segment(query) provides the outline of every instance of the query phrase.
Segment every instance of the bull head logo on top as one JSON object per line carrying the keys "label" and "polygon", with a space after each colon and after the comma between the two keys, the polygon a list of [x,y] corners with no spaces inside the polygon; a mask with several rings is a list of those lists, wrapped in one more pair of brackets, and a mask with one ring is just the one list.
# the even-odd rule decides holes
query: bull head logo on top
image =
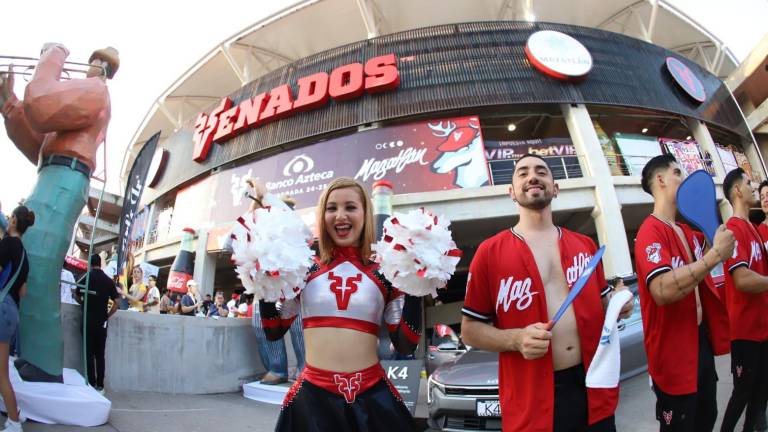
{"label": "bull head logo on top", "polygon": [[455,173],[454,184],[459,187],[464,188],[478,187],[488,183],[488,170],[484,152],[478,118],[472,117],[463,125],[452,121],[440,122],[436,124],[430,123],[429,126],[434,136],[446,139],[441,143],[437,149],[441,154],[432,164],[432,171],[439,174],[444,174],[452,171]]}

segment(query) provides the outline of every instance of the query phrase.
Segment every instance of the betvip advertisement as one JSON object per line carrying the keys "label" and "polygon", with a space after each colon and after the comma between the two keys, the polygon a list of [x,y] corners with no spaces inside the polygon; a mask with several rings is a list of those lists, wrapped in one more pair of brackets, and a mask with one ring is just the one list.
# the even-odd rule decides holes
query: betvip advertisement
{"label": "betvip advertisement", "polygon": [[[296,210],[314,208],[321,193],[334,178],[345,176],[358,180],[370,190],[374,182],[385,179],[393,183],[395,194],[437,191],[462,188],[473,188],[490,184],[488,167],[478,116],[471,116],[428,121],[370,130],[310,145],[224,171],[177,193],[176,214],[182,209],[180,203],[202,210],[199,215],[185,214],[184,226],[196,227],[192,218],[198,219],[198,224],[213,226],[232,221],[248,210],[250,199],[244,195],[248,190],[246,179],[254,178],[263,183],[271,193],[281,196],[288,195],[296,199]],[[300,212],[307,215],[307,223],[312,219],[311,212]],[[174,228],[184,228],[174,223]]]}

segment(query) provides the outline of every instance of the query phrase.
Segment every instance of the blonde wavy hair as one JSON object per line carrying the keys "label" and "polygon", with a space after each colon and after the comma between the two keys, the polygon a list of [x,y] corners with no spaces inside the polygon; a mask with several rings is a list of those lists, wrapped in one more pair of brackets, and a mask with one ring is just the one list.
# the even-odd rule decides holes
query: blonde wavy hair
{"label": "blonde wavy hair", "polygon": [[319,234],[319,248],[320,260],[324,263],[328,264],[332,259],[332,252],[335,245],[325,228],[325,216],[328,199],[330,195],[334,190],[347,188],[352,188],[356,190],[362,202],[364,213],[364,225],[360,237],[359,248],[363,261],[370,259],[371,255],[371,245],[374,241],[374,224],[372,206],[371,200],[366,190],[360,183],[349,177],[340,177],[333,180],[323,192],[319,199],[318,206],[318,216],[317,223]]}

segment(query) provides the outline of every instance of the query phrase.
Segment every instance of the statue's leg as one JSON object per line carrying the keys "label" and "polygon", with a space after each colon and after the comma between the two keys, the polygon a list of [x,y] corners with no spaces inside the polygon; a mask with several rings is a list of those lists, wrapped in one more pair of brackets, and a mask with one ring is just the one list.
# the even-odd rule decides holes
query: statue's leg
{"label": "statue's leg", "polygon": [[86,202],[90,179],[84,174],[66,166],[50,165],[40,169],[37,183],[25,204],[35,213],[36,221],[22,237],[29,261],[30,269],[27,284],[27,295],[22,299],[20,314],[21,360],[17,364],[21,377],[28,381],[61,382],[63,369],[63,339],[60,315],[60,275],[66,252],[69,247],[75,224]]}

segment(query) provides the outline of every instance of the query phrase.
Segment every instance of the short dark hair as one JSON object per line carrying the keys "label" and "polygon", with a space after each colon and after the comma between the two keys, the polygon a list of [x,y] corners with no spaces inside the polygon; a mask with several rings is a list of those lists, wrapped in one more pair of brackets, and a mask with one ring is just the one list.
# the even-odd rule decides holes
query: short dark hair
{"label": "short dark hair", "polygon": [[759,195],[764,187],[768,187],[768,180],[765,180],[761,182],[758,188],[758,193]]}
{"label": "short dark hair", "polygon": [[101,257],[97,254],[92,254],[89,259],[90,266],[93,267],[101,267]]}
{"label": "short dark hair", "polygon": [[725,198],[732,204],[731,193],[733,189],[737,184],[740,181],[744,179],[745,171],[741,168],[737,168],[727,173],[723,181],[722,187]]}
{"label": "short dark hair", "polygon": [[148,278],[149,281],[157,281],[157,280],[156,276],[152,275],[149,275]]}
{"label": "short dark hair", "polygon": [[521,157],[516,161],[512,171],[512,178],[514,178],[514,174],[519,163],[525,159],[528,158],[536,158],[544,162],[547,167],[547,168],[551,173],[551,170],[546,160],[541,156],[537,154],[533,153],[527,153]]}
{"label": "short dark hair", "polygon": [[643,190],[652,196],[651,185],[653,178],[657,173],[659,171],[668,168],[673,163],[677,163],[676,158],[671,154],[664,154],[654,157],[647,162],[642,171],[641,184]]}

